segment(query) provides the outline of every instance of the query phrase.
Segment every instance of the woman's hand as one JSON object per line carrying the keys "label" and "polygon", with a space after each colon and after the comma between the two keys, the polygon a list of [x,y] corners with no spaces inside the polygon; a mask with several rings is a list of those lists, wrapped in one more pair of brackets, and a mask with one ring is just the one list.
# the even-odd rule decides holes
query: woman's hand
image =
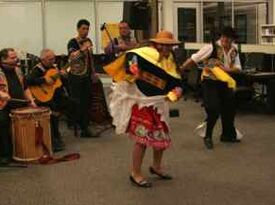
{"label": "woman's hand", "polygon": [[177,101],[182,95],[182,88],[178,87],[175,87],[174,89],[170,91],[167,95],[168,99],[173,102]]}
{"label": "woman's hand", "polygon": [[178,98],[180,98],[182,95],[182,88],[180,87],[175,87],[172,91],[175,93]]}

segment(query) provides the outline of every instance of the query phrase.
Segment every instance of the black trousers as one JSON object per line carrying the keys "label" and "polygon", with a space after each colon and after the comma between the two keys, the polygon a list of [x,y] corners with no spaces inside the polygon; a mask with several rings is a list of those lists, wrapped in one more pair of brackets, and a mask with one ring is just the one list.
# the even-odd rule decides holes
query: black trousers
{"label": "black trousers", "polygon": [[[56,112],[61,113],[69,112],[73,113],[72,105],[73,105],[68,97],[66,96],[64,91],[63,88],[58,88],[55,92],[53,99],[50,101],[45,103],[37,102],[37,103],[39,106],[48,107],[50,108],[52,112]],[[61,136],[59,130],[59,115],[57,115],[54,113],[52,113],[50,117],[51,131],[51,135],[53,147],[59,144],[61,139]]]}
{"label": "black trousers", "polygon": [[72,116],[74,122],[78,124],[82,131],[83,131],[87,130],[89,123],[89,116],[88,111],[90,102],[91,92],[91,80],[89,76],[83,76],[69,75],[69,88],[70,96],[74,102],[76,106],[75,107],[75,112],[74,116]]}
{"label": "black trousers", "polygon": [[221,137],[224,139],[236,139],[236,131],[234,125],[234,120],[236,112],[235,109],[235,102],[234,91],[228,88],[226,83],[218,81],[207,79],[202,81],[203,96],[204,104],[207,115],[207,120],[206,137],[212,138],[213,129],[216,123],[219,116],[221,116],[222,126],[222,132]]}
{"label": "black trousers", "polygon": [[8,109],[3,109],[5,110],[0,110],[0,158],[11,158],[12,156],[12,144],[11,131],[9,113],[10,113]]}

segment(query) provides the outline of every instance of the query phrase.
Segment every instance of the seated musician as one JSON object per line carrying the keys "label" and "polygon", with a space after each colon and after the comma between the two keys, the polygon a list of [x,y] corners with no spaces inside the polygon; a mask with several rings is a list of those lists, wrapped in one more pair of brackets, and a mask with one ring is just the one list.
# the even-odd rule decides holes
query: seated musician
{"label": "seated musician", "polygon": [[[54,90],[54,94],[52,99],[46,102],[42,102],[36,99],[37,104],[40,106],[48,107],[51,109],[52,113],[50,121],[51,123],[51,128],[52,146],[54,152],[61,151],[64,149],[65,145],[62,139],[61,135],[59,131],[59,116],[61,111],[63,111],[66,104],[66,100],[65,96],[62,86]],[[55,60],[55,54],[52,50],[48,49],[41,50],[40,60],[41,62],[36,65],[32,70],[30,74],[26,76],[26,82],[29,87],[34,86],[39,86],[45,84],[50,85],[54,85],[55,81],[54,79],[45,76],[45,75],[49,69],[58,69],[54,66]]]}
{"label": "seated musician", "polygon": [[112,39],[112,41],[104,48],[104,52],[109,55],[118,55],[126,51],[134,48],[138,46],[136,39],[132,37],[131,36],[131,29],[128,22],[123,20],[119,23],[119,37],[117,38]]}
{"label": "seated musician", "polygon": [[[147,181],[141,171],[142,162],[147,145],[153,147],[153,164],[150,168],[150,172],[165,180],[173,179],[161,168],[162,157],[164,150],[169,147],[171,140],[168,125],[169,108],[167,99],[176,100],[181,96],[180,79],[180,75],[177,71],[175,62],[172,53],[172,47],[180,43],[174,39],[173,34],[167,31],[162,31],[157,34],[156,38],[151,39],[151,46],[138,48],[128,51],[126,55],[120,57],[115,61],[120,62],[120,59],[125,59],[122,65],[122,69],[126,63],[126,68],[127,74],[119,80],[116,74],[112,77],[116,80],[111,97],[110,108],[111,114],[113,118],[113,123],[116,127],[116,132],[119,134],[127,133],[135,142],[133,153],[132,171],[130,178],[132,183],[140,187],[152,187],[151,182]],[[169,80],[178,82],[169,92],[165,93],[165,85],[169,84]],[[112,70],[115,64],[111,64],[110,67],[106,66],[105,71],[111,75]],[[154,75],[158,73],[164,73],[162,77]],[[160,93],[154,93],[155,90],[160,90]]]}
{"label": "seated musician", "polygon": [[34,99],[31,94],[25,83],[22,73],[18,66],[18,60],[17,55],[14,49],[10,48],[5,48],[0,51],[0,165],[4,165],[9,163],[12,158],[12,152],[11,127],[10,119],[9,115],[11,110],[14,109],[27,106],[28,104],[32,106],[36,106]]}
{"label": "seated musician", "polygon": [[[222,132],[220,140],[223,142],[241,142],[236,137],[236,130],[234,126],[235,110],[235,103],[234,90],[236,83],[231,77],[230,75],[241,70],[241,66],[237,47],[233,42],[236,37],[235,31],[230,27],[225,27],[222,31],[218,41],[204,47],[194,54],[181,66],[181,70],[183,71],[191,66],[200,62],[204,62],[204,68],[202,74],[202,81],[203,97],[205,108],[207,115],[207,125],[204,139],[204,143],[207,149],[213,149],[212,135],[213,129],[220,114],[221,115],[222,125]],[[209,63],[214,60],[218,65]]]}

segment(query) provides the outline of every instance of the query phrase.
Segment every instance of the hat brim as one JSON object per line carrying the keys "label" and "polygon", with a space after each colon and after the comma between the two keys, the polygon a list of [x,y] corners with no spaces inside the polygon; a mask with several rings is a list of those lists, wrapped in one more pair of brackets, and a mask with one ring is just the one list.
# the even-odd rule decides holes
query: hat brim
{"label": "hat brim", "polygon": [[153,38],[149,40],[151,41],[149,42],[152,42],[160,44],[172,45],[176,45],[181,44],[181,42],[174,39],[160,38]]}

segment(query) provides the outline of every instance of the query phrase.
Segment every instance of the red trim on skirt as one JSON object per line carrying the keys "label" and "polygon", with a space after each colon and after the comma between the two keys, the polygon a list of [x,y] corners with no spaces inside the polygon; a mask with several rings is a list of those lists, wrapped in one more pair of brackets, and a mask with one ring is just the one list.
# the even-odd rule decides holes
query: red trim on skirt
{"label": "red trim on skirt", "polygon": [[153,106],[148,107],[144,107],[140,109],[139,110],[138,105],[134,105],[132,108],[132,112],[127,131],[128,135],[129,133],[130,138],[134,139],[136,142],[147,146],[151,146],[157,149],[165,149],[169,147],[171,143],[171,139],[169,135],[169,132],[168,127],[165,122],[161,121],[161,118],[156,109],[153,108]]}

